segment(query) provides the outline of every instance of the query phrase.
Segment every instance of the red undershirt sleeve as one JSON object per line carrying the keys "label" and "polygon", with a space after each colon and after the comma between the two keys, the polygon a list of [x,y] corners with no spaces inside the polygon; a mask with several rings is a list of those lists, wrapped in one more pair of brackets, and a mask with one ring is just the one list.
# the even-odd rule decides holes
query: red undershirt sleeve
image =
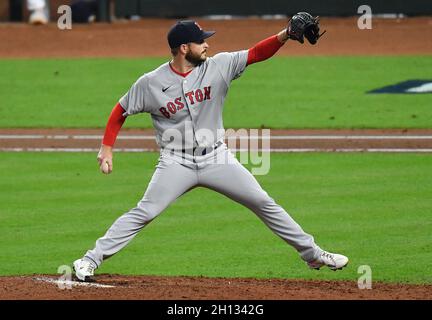
{"label": "red undershirt sleeve", "polygon": [[281,48],[283,44],[278,40],[277,35],[274,35],[257,43],[256,45],[248,50],[248,56],[247,65],[266,60],[272,56]]}
{"label": "red undershirt sleeve", "polygon": [[102,143],[105,145],[109,146],[113,146],[116,140],[118,134],[122,126],[125,121],[126,117],[122,116],[125,111],[122,107],[120,103],[116,103],[118,104],[113,108],[107,123]]}

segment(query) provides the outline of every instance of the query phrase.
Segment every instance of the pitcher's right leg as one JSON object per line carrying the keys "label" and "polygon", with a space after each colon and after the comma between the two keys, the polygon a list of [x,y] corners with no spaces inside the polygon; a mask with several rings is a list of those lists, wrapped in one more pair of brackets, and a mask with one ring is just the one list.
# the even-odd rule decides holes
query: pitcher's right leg
{"label": "pitcher's right leg", "polygon": [[86,252],[84,259],[89,259],[97,268],[106,259],[110,257],[119,251],[129,243],[141,229],[147,225],[175,200],[197,184],[197,175],[195,171],[180,164],[172,161],[161,156],[159,162],[142,200],[138,202],[137,206],[117,219],[104,236],[97,240],[95,248]]}

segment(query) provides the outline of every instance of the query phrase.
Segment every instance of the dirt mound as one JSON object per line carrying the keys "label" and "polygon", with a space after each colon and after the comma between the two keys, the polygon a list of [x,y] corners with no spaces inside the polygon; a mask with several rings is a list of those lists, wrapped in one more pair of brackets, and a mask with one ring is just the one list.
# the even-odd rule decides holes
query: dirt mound
{"label": "dirt mound", "polygon": [[66,283],[71,289],[64,288],[60,290],[59,275],[34,275],[30,276],[0,277],[0,300],[27,300],[31,299],[44,300],[85,300],[89,299],[100,300],[239,300],[321,300],[325,299],[344,300],[364,299],[371,300],[380,299],[401,300],[432,300],[432,285],[419,285],[372,283],[372,289],[359,289],[356,281],[314,281],[274,279],[231,278],[181,277],[99,275],[95,277],[95,282],[88,284],[74,281]]}

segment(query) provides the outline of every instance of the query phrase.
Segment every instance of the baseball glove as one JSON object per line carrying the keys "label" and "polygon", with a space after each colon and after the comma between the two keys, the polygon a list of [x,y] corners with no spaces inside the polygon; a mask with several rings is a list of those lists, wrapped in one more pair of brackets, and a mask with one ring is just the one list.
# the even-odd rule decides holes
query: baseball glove
{"label": "baseball glove", "polygon": [[289,39],[296,40],[303,44],[304,42],[304,37],[312,44],[316,44],[318,40],[326,31],[319,35],[319,17],[311,17],[313,16],[306,12],[299,12],[292,17],[288,22],[287,31],[287,35]]}

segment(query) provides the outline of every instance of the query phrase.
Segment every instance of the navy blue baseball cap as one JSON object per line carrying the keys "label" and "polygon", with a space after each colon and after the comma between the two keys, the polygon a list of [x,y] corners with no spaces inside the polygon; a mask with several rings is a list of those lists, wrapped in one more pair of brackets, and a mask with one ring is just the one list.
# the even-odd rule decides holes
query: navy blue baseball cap
{"label": "navy blue baseball cap", "polygon": [[173,25],[167,35],[168,42],[171,49],[179,47],[182,44],[186,44],[191,42],[195,42],[199,43],[205,39],[215,34],[215,31],[204,31],[197,22],[189,20],[185,20],[183,21],[179,21]]}

